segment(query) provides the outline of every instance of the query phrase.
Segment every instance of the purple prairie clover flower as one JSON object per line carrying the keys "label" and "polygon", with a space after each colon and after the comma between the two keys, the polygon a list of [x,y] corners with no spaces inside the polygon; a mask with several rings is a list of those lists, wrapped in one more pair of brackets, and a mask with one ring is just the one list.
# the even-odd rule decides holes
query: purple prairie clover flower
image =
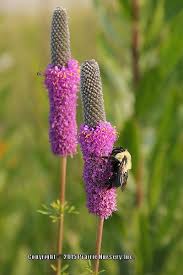
{"label": "purple prairie clover flower", "polygon": [[49,132],[49,136],[52,150],[54,154],[63,156],[72,155],[76,152],[77,142],[77,135],[76,114],[76,110],[77,94],[79,79],[79,66],[77,61],[73,59],[70,59],[66,66],[59,67],[61,66],[48,65],[48,66],[45,72],[45,84],[48,90],[49,95],[50,107],[49,123],[50,127]]}
{"label": "purple prairie clover flower", "polygon": [[70,43],[70,38],[67,13],[64,8],[56,8],[53,14],[51,30],[51,64],[48,65],[45,71],[45,84],[48,91],[50,105],[49,124],[49,136],[52,152],[57,155],[62,156],[72,155],[76,153],[77,141],[76,107],[78,87],[80,79],[80,71],[78,62],[71,58]]}
{"label": "purple prairie clover flower", "polygon": [[111,126],[110,122],[101,122],[94,128],[83,124],[80,128],[80,134],[79,139],[84,158],[84,170],[83,175],[85,183],[85,188],[87,195],[87,205],[89,212],[97,215],[104,218],[108,218],[112,213],[112,212],[117,210],[116,207],[116,192],[115,188],[108,189],[108,187],[104,184],[110,176],[110,167],[107,159],[101,157],[103,156],[107,156],[112,152],[113,145],[116,140],[116,132],[115,128]]}
{"label": "purple prairie clover flower", "polygon": [[97,62],[94,60],[83,62],[81,70],[81,94],[83,106],[84,124],[80,126],[79,141],[83,155],[84,163],[84,168],[83,175],[85,183],[85,188],[87,196],[87,205],[89,212],[106,219],[111,216],[113,212],[117,210],[116,205],[116,192],[115,188],[108,189],[108,187],[105,183],[111,175],[110,163],[107,158],[102,158],[109,156],[112,151],[115,142],[117,138],[116,130],[110,123],[106,121],[103,98],[101,81],[99,68]]}

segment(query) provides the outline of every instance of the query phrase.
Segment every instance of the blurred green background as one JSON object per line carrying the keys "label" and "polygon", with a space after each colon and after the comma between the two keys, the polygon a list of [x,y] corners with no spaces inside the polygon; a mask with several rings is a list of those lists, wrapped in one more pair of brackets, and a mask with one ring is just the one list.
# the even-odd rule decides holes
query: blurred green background
{"label": "blurred green background", "polygon": [[[67,8],[69,13],[72,51],[73,56],[80,61],[93,58],[97,59],[101,69],[107,119],[117,126],[119,134],[119,143],[132,152],[133,166],[125,193],[118,190],[118,211],[105,222],[102,249],[103,254],[131,254],[135,256],[135,261],[101,261],[100,268],[106,270],[104,274],[126,275],[131,274],[140,274],[182,275],[183,263],[181,259],[183,252],[183,221],[182,217],[183,205],[182,195],[183,169],[183,130],[183,4],[182,0],[138,0],[140,12],[138,25],[139,45],[139,64],[138,68],[140,76],[138,83],[133,81],[132,33],[134,26],[134,15],[132,11],[132,1],[113,0],[109,1],[100,0],[90,1],[42,1],[36,0],[26,4],[19,0],[13,2],[5,1],[0,3],[0,100],[0,239],[0,275],[54,274],[48,261],[29,261],[26,256],[31,253],[55,253],[57,226],[47,217],[37,213],[43,203],[47,205],[58,198],[59,186],[59,159],[51,154],[48,139],[48,96],[43,84],[43,78],[37,76],[37,72],[43,72],[50,59],[49,51],[50,23],[53,8],[59,5]],[[85,205],[86,201],[82,178],[82,157],[79,147],[77,156],[68,160],[67,187],[67,200],[79,210],[79,215],[67,215],[65,219],[64,253],[94,253],[96,229],[96,217],[89,215]],[[69,275],[85,274],[86,261],[69,261]],[[83,121],[80,100],[78,106],[78,125]]]}

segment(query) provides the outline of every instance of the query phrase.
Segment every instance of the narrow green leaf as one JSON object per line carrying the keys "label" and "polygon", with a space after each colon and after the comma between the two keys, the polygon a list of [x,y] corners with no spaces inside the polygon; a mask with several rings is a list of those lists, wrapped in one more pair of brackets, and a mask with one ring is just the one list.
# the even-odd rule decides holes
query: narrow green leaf
{"label": "narrow green leaf", "polygon": [[152,251],[152,241],[150,231],[149,217],[144,213],[139,213],[139,232],[138,245],[139,253],[141,260],[142,267],[141,268],[141,273],[143,274],[147,274],[147,271],[151,269],[152,263],[152,256],[153,258]]}
{"label": "narrow green leaf", "polygon": [[48,212],[41,210],[37,210],[37,212],[44,215],[48,215]]}
{"label": "narrow green leaf", "polygon": [[137,123],[134,118],[133,118],[126,122],[124,129],[121,132],[118,141],[119,145],[125,147],[123,148],[127,148],[130,153],[132,157],[132,171],[135,175],[137,171],[137,166],[139,158],[139,141],[140,143],[139,137],[140,133],[138,132],[140,131],[138,128]]}
{"label": "narrow green leaf", "polygon": [[167,99],[166,106],[163,115],[161,119],[160,125],[157,126],[157,132],[158,132],[156,144],[154,146],[151,156],[151,160],[149,164],[149,171],[150,171],[148,180],[148,184],[149,206],[152,212],[153,210],[157,204],[161,194],[162,188],[162,183],[164,182],[165,176],[166,167],[168,158],[167,157],[167,152],[168,148],[169,140],[171,137],[173,128],[170,127],[171,123],[173,124],[175,120],[175,116],[177,107],[177,101],[176,92],[171,92],[173,93],[170,93]]}
{"label": "narrow green leaf", "polygon": [[57,271],[57,269],[55,265],[51,264],[50,267],[54,270],[52,271]]}
{"label": "narrow green leaf", "polygon": [[[136,94],[136,105],[135,107],[137,115],[142,122],[148,124],[150,120],[154,121],[160,118],[161,113],[161,109],[168,94],[170,90],[170,84],[175,86],[176,82],[175,74],[178,64],[182,61],[183,57],[183,39],[180,39],[182,33],[183,15],[183,11],[180,11],[178,15],[165,27],[166,31],[159,46],[158,63],[153,67],[145,71],[141,78],[140,84],[138,90]],[[153,111],[156,109],[156,112]]]}
{"label": "narrow green leaf", "polygon": [[66,271],[67,269],[68,271],[69,265],[67,264],[65,265],[64,265],[61,271],[62,272]]}
{"label": "narrow green leaf", "polygon": [[163,27],[164,21],[163,22],[164,16],[164,0],[158,0],[160,1],[156,1],[156,7],[154,8],[154,12],[152,18],[151,16],[151,21],[149,25],[148,23],[148,29],[146,29],[147,34],[145,37],[146,41],[145,42],[145,47],[147,48],[151,46],[154,40],[157,40],[158,36],[160,36]]}

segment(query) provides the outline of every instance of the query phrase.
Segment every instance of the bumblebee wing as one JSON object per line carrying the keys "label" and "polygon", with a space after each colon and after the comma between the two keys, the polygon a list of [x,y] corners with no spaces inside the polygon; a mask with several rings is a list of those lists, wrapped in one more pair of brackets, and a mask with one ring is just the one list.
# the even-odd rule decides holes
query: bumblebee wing
{"label": "bumblebee wing", "polygon": [[120,167],[120,179],[121,177],[120,181],[121,185],[121,190],[124,191],[126,187],[127,183],[128,176],[128,172],[124,170],[124,165],[123,163]]}
{"label": "bumblebee wing", "polygon": [[122,182],[124,183],[121,185],[121,190],[124,191],[126,187],[127,183],[127,180]]}

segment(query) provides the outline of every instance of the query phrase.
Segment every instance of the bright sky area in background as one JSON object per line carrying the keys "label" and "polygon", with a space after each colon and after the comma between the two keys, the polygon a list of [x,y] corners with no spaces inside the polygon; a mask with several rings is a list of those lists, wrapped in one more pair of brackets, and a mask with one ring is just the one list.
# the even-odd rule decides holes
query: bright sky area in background
{"label": "bright sky area in background", "polygon": [[66,8],[77,8],[79,4],[80,5],[87,7],[91,5],[92,0],[26,0],[28,1],[22,0],[0,0],[0,9],[1,11],[10,12],[29,12],[33,13],[35,12],[43,6],[41,5],[45,5],[50,8],[50,9],[58,6],[62,6]]}

